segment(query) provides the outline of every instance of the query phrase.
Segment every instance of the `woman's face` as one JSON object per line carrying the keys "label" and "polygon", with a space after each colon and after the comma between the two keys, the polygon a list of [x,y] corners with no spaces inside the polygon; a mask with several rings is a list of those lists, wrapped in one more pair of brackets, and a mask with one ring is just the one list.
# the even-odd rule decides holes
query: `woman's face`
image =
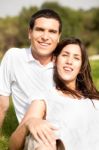
{"label": "woman's face", "polygon": [[81,49],[80,49],[79,45],[75,44],[71,44],[67,45],[63,48],[61,52],[57,58],[57,63],[56,61],[57,69],[58,73],[61,79],[65,82],[66,86],[68,86],[70,88],[75,89],[76,87],[76,80],[77,76],[80,71],[82,63]]}

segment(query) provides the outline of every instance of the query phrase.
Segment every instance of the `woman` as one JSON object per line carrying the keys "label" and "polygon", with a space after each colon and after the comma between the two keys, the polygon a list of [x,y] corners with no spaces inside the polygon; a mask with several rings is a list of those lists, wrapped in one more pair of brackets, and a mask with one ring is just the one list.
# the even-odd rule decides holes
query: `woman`
{"label": "woman", "polygon": [[[57,126],[57,131],[55,132],[56,136],[56,142],[58,138],[63,144],[61,148],[59,149],[74,150],[98,150],[99,148],[99,93],[96,88],[92,80],[91,74],[91,70],[86,50],[83,44],[80,40],[81,39],[72,38],[68,38],[61,42],[60,43],[56,49],[55,53],[56,57],[54,73],[55,88],[54,88],[49,91],[47,91],[43,98],[40,99],[42,100],[36,100],[32,102],[28,111],[31,111],[32,115],[34,113],[34,117],[41,118],[39,117],[44,118],[42,117],[46,116],[46,120],[50,121],[53,124]],[[33,143],[33,140],[31,135],[29,138],[28,147],[27,149],[31,150],[31,148],[29,148],[32,144],[36,147],[33,149],[42,150],[56,150],[57,148],[57,143],[49,148],[43,144],[39,143]],[[40,134],[44,134],[48,131],[44,131]],[[32,112],[33,111],[35,107],[35,112]],[[37,132],[38,140],[39,138],[38,134]]]}

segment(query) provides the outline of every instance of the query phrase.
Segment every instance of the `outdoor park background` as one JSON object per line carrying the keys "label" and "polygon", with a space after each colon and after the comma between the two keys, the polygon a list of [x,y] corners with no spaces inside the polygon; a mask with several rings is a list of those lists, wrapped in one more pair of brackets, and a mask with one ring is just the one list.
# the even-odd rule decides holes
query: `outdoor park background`
{"label": "outdoor park background", "polygon": [[[76,10],[72,8],[64,6],[62,6],[56,2],[44,2],[40,7],[40,8],[36,6],[32,6],[28,8],[23,8],[17,16],[7,16],[3,18],[1,16],[0,21],[0,58],[1,60],[4,54],[9,48],[14,47],[28,47],[29,43],[27,34],[28,28],[28,22],[31,15],[39,9],[42,8],[49,8],[53,9],[60,14],[63,24],[62,36],[61,39],[63,39],[67,37],[74,36],[81,38],[84,42],[87,48],[88,53],[89,57],[90,58],[94,55],[95,55],[97,59],[90,59],[92,70],[92,75],[97,89],[99,89],[99,61],[98,57],[99,53],[99,7],[95,8],[90,8],[92,9],[86,10],[80,9]],[[0,139],[0,150],[7,150],[8,146],[8,141],[9,137],[14,129],[16,128],[17,124],[17,120],[14,111],[12,102],[11,101],[10,107],[5,120],[3,128],[0,132],[1,132]]]}

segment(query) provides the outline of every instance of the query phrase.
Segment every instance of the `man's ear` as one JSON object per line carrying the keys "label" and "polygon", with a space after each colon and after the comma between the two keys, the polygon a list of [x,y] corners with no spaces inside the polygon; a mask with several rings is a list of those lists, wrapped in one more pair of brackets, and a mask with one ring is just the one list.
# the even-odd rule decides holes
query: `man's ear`
{"label": "man's ear", "polygon": [[28,29],[28,37],[29,41],[31,38],[32,30],[30,29]]}
{"label": "man's ear", "polygon": [[61,33],[59,34],[58,43],[59,43],[61,37]]}
{"label": "man's ear", "polygon": [[53,60],[52,60],[55,64],[56,66],[56,56],[53,56]]}

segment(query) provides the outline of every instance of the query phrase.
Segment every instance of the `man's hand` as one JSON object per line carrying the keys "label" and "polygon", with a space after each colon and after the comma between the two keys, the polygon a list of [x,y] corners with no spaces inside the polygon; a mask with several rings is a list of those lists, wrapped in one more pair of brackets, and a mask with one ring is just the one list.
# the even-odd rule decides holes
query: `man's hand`
{"label": "man's hand", "polygon": [[54,127],[46,120],[41,119],[37,118],[31,118],[26,122],[26,126],[27,128],[33,136],[34,139],[38,142],[42,144],[44,144],[48,146],[49,146],[49,145],[53,147],[53,146],[55,147],[56,140],[56,136],[54,135],[54,131],[56,130],[58,130]]}
{"label": "man's hand", "polygon": [[41,100],[35,100],[37,101],[33,101],[33,104],[32,102],[24,117],[22,120],[22,121],[12,135],[9,141],[10,141],[9,144],[10,150],[19,150],[23,148],[25,142],[26,136],[27,136],[29,132],[30,133],[32,134],[34,139],[39,143],[47,145],[48,147],[51,146],[52,146],[52,150],[53,148],[53,144],[55,148],[56,138],[53,131],[58,130],[52,126],[47,120],[43,120],[43,119],[45,115],[45,105],[43,101]]}

